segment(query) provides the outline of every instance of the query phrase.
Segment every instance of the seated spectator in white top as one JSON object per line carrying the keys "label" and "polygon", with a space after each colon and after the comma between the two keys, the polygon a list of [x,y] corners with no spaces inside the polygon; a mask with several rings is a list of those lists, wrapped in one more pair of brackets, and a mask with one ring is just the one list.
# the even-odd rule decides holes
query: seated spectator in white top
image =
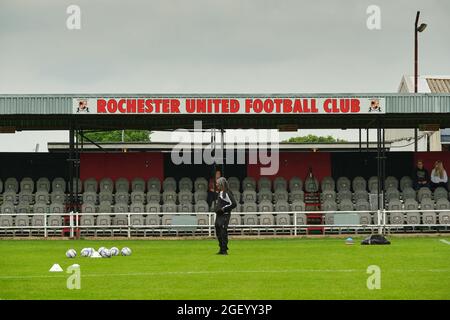
{"label": "seated spectator in white top", "polygon": [[432,170],[431,177],[431,184],[432,190],[434,190],[438,187],[444,187],[446,190],[447,188],[448,177],[446,171],[443,166],[442,161],[436,161],[434,169]]}

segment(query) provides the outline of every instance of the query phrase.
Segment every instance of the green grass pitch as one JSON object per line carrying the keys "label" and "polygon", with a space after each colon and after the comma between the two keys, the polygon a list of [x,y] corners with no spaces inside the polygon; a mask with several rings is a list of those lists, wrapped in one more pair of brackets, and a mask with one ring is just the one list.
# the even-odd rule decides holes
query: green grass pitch
{"label": "green grass pitch", "polygon": [[[76,241],[62,240],[0,240],[0,299],[450,299],[450,237],[390,238],[393,243],[389,246],[360,246],[360,238],[355,238],[355,245],[346,245],[344,239],[331,238],[261,239],[231,239],[229,256],[219,256],[215,254],[218,248],[215,240],[80,240]],[[132,256],[95,259],[79,257],[82,247],[98,247],[129,246],[133,251]],[[68,266],[75,263],[79,264],[81,271],[81,290],[70,290],[65,286],[69,274],[65,272]],[[368,265],[378,265],[381,269],[381,289],[368,290],[366,283],[370,274],[366,273]],[[64,270],[63,274],[48,272],[53,263],[59,263]],[[70,248],[77,249],[78,256],[74,259],[65,258],[65,251]]]}

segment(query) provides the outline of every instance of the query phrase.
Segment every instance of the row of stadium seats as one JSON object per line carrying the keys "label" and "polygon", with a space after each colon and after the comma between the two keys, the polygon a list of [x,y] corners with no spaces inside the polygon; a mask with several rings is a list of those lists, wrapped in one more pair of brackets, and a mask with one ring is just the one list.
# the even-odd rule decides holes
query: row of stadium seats
{"label": "row of stadium seats", "polygon": [[[261,191],[266,190],[274,191],[279,190],[302,190],[306,192],[315,192],[331,190],[338,192],[345,191],[357,191],[364,190],[372,193],[376,193],[378,188],[378,177],[374,176],[367,180],[360,176],[351,179],[344,177],[339,177],[336,182],[332,177],[324,177],[320,183],[317,178],[311,177],[306,178],[305,182],[301,179],[297,177],[293,177],[288,181],[280,176],[272,180],[266,177],[262,177],[257,181],[251,177],[246,177],[241,181],[236,177],[229,177],[228,180],[230,188],[233,192],[243,192],[247,190]],[[141,178],[135,178],[131,182],[125,178],[120,178],[114,181],[110,178],[104,178],[99,181],[93,178],[82,180],[74,181],[73,188],[78,190],[78,193],[87,192],[93,192],[97,193],[106,192],[132,192],[136,191],[147,192],[151,190],[164,191],[207,191],[208,185],[208,181],[203,177],[196,178],[193,182],[189,177],[182,177],[178,182],[172,177],[167,177],[162,182],[157,178],[151,178],[146,181]],[[35,183],[31,178],[25,177],[20,182],[15,178],[11,177],[6,179],[4,183],[0,180],[0,193],[9,191],[15,193],[22,192],[32,193],[40,191],[53,192],[57,191],[68,192],[67,183],[63,178],[55,178],[52,182],[47,178],[43,177],[38,179]],[[403,191],[407,188],[413,186],[412,178],[406,176],[402,177],[399,181],[396,177],[390,176],[385,179],[385,189],[394,189]]]}

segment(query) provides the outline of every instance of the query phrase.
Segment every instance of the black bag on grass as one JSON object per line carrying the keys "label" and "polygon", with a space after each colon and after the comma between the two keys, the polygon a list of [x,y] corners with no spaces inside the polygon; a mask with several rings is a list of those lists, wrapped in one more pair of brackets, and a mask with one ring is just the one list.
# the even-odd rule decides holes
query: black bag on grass
{"label": "black bag on grass", "polygon": [[389,242],[383,235],[372,235],[362,241],[361,244],[362,245],[383,245],[390,244],[390,240]]}

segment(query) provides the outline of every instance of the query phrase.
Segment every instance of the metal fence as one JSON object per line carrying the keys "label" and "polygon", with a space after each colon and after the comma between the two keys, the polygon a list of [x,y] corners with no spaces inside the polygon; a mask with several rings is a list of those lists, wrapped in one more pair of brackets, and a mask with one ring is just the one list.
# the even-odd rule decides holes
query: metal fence
{"label": "metal fence", "polygon": [[[231,213],[232,216],[241,216],[240,223],[228,225],[230,233],[252,234],[271,233],[277,234],[282,233],[287,233],[295,236],[310,233],[310,229],[321,230],[323,234],[332,233],[374,233],[415,231],[426,232],[450,232],[450,210],[377,210],[375,211],[350,211],[346,212],[326,211],[271,212],[259,212]],[[200,234],[214,236],[214,220],[215,214],[211,212],[199,213],[144,213],[127,212],[121,213],[84,213],[72,212],[70,213],[55,213],[11,214],[1,213],[3,217],[11,216],[16,219],[20,217],[28,217],[28,224],[20,225],[0,225],[0,235],[9,236],[23,235],[58,236],[68,236],[72,237],[85,234],[104,235],[108,234],[112,236],[118,234],[130,237],[134,234],[147,236],[148,234],[162,236],[168,234]],[[356,223],[338,224],[312,224],[298,223],[298,218],[303,219],[309,215],[321,216],[322,223],[327,215],[332,213],[334,217],[345,214],[370,214],[373,223],[365,224]],[[400,213],[405,218],[408,214],[413,213],[421,215],[425,213],[435,213],[436,223],[428,224],[421,223],[415,224],[390,224],[388,220],[389,214]],[[83,215],[97,217],[101,216],[118,217],[126,217],[127,224],[81,225],[80,219]],[[248,224],[242,223],[246,215],[258,216],[265,215],[274,215],[273,224]],[[165,217],[178,217],[188,216],[195,217],[196,223],[186,224],[163,223]],[[133,224],[131,218],[136,215],[141,217],[158,216],[159,224]],[[276,215],[289,215],[290,223],[277,224]],[[49,216],[61,217],[61,225],[49,225]],[[198,216],[208,216],[208,224],[198,224]],[[32,223],[33,217],[43,217],[39,223]]]}

